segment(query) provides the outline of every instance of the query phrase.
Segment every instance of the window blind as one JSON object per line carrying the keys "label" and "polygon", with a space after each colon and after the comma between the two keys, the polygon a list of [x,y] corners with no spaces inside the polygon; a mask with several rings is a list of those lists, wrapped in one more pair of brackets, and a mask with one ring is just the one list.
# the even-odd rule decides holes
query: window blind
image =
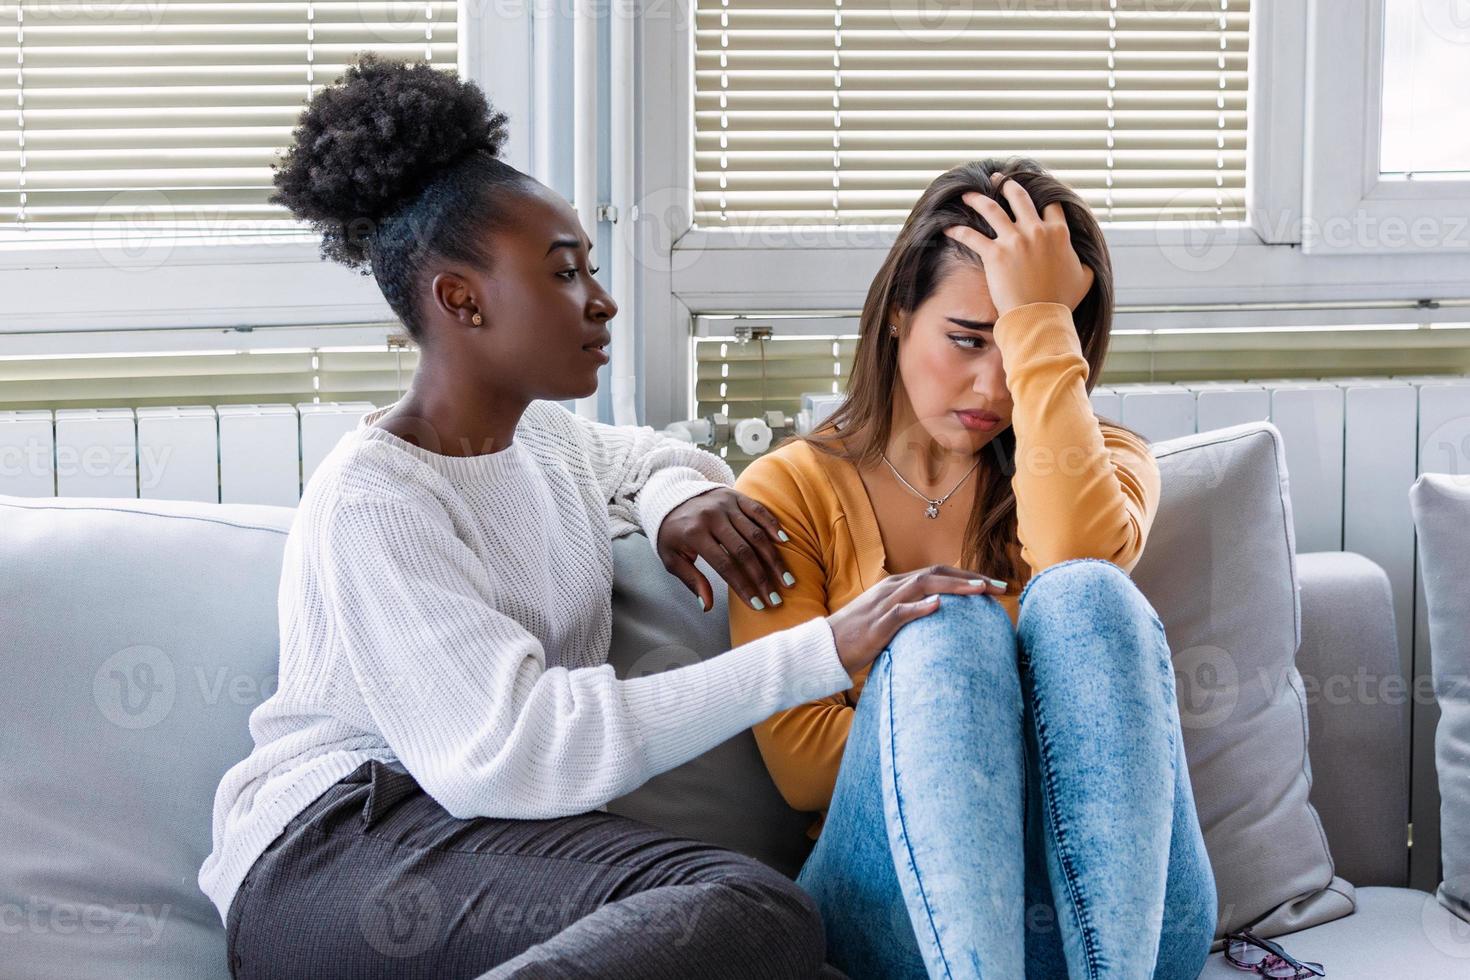
{"label": "window blind", "polygon": [[154,352],[130,354],[0,357],[0,411],[37,409],[126,407],[363,401],[382,406],[397,399],[410,381],[417,363],[417,350],[318,349]]}
{"label": "window blind", "polygon": [[974,0],[952,5],[913,0],[695,0],[695,222],[696,226],[900,224],[925,186],[941,172],[970,159],[1030,155],[1079,192],[1102,221],[1225,220],[1243,216],[1246,173],[1246,122],[1250,0]]}
{"label": "window blind", "polygon": [[845,386],[857,340],[856,335],[826,338],[787,338],[746,341],[716,339],[696,340],[695,415],[699,417],[721,411],[734,419],[755,417],[770,409],[795,413],[803,393],[838,393]]}
{"label": "window blind", "polygon": [[389,2],[353,0],[134,3],[87,0],[22,0],[0,6],[0,230],[107,222],[227,230],[233,235],[296,229],[288,211],[265,201],[273,190],[271,164],[286,145],[307,97],[336,78],[364,50],[457,68],[457,4],[452,0]]}

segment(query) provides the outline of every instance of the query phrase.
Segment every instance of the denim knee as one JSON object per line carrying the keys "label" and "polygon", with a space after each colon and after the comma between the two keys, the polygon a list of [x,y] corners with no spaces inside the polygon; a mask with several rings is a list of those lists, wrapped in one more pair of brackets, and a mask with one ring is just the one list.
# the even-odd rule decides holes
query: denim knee
{"label": "denim knee", "polygon": [[990,594],[958,594],[940,593],[939,608],[901,626],[890,643],[890,648],[899,644],[918,642],[928,648],[937,646],[949,650],[967,651],[971,648],[972,632],[977,625],[982,631],[995,630],[1007,637],[1014,637],[1014,628],[1004,607]]}
{"label": "denim knee", "polygon": [[1140,656],[1149,668],[1157,666],[1172,675],[1171,658],[1164,627],[1150,603],[1121,567],[1104,559],[1080,558],[1050,566],[1032,578],[1021,593],[1017,630],[1023,666],[1033,663],[1033,653],[1047,647],[1051,636],[1072,637],[1053,644],[1061,654],[1082,649],[1074,640],[1085,633],[1110,642],[1099,643],[1085,661],[1073,664],[1100,670],[1117,670],[1121,665],[1095,653],[1107,650],[1131,662]]}
{"label": "denim knee", "polygon": [[1038,588],[1040,583],[1046,582],[1046,586],[1052,588],[1060,588],[1066,583],[1075,583],[1080,579],[1084,580],[1094,577],[1105,578],[1114,570],[1127,579],[1127,573],[1115,563],[1105,559],[1090,557],[1082,557],[1062,561],[1047,567],[1031,576],[1021,591],[1018,601],[1023,607],[1027,598],[1033,590]]}
{"label": "denim knee", "polygon": [[[1049,566],[1030,578],[1020,594],[1018,625],[1027,619],[1027,609],[1064,604],[1062,608],[1076,608],[1076,595],[1084,592],[1089,600],[1088,607],[1115,617],[1140,615],[1158,624],[1157,614],[1129,575],[1121,566],[1105,559],[1085,557],[1065,561]],[[1032,615],[1042,611],[1036,608]]]}
{"label": "denim knee", "polygon": [[1017,637],[1008,612],[993,596],[978,594],[940,594],[940,608],[902,626],[888,646],[874,663],[869,679],[885,678],[900,702],[922,702],[978,687],[991,689],[997,695],[1009,695],[1020,705],[1016,666]]}
{"label": "denim knee", "polygon": [[[972,669],[976,658],[976,651],[993,645],[1012,653],[1016,647],[1016,633],[1008,613],[993,596],[986,594],[943,594],[939,594],[939,608],[901,626],[879,658],[897,656],[906,661],[922,660],[927,673],[950,666],[959,671]],[[878,676],[878,660],[874,661],[872,676]]]}

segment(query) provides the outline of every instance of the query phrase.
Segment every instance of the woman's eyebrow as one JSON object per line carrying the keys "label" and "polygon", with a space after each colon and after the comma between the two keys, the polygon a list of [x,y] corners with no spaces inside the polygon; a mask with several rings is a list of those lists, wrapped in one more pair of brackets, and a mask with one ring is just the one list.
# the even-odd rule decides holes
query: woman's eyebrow
{"label": "woman's eyebrow", "polygon": [[979,331],[993,331],[994,326],[993,322],[985,322],[966,319],[951,316],[946,318],[950,321],[964,328]]}
{"label": "woman's eyebrow", "polygon": [[[568,239],[564,238],[553,241],[545,254],[548,255],[559,248],[570,248],[574,249],[583,245],[583,242],[575,239]],[[589,254],[594,246],[591,244],[587,244],[587,250]]]}

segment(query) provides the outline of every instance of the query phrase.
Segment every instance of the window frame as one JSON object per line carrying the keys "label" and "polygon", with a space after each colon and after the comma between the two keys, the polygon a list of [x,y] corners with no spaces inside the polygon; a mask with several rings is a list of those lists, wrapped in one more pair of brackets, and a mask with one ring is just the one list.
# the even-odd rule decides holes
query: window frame
{"label": "window frame", "polygon": [[[1105,229],[1117,277],[1118,326],[1155,326],[1175,317],[1168,310],[1208,309],[1237,326],[1276,326],[1324,322],[1320,304],[1338,304],[1340,322],[1353,322],[1352,304],[1393,304],[1390,313],[1376,308],[1367,322],[1410,322],[1465,318],[1463,308],[1424,309],[1423,302],[1466,296],[1462,260],[1453,255],[1309,254],[1302,246],[1304,202],[1311,181],[1310,160],[1323,160],[1321,145],[1310,158],[1303,132],[1317,119],[1317,132],[1331,132],[1332,104],[1306,96],[1324,91],[1326,72],[1347,60],[1314,56],[1335,40],[1320,29],[1327,17],[1313,15],[1321,0],[1269,0],[1252,4],[1247,220],[1217,224],[1113,225]],[[849,226],[818,230],[697,229],[687,226],[693,212],[694,0],[638,0],[639,208],[639,295],[642,314],[646,423],[660,426],[687,416],[692,366],[687,352],[697,314],[846,311],[858,310],[895,234]]]}
{"label": "window frame", "polygon": [[[1308,85],[1304,216],[1308,233],[1301,244],[1310,255],[1411,255],[1421,257],[1445,253],[1463,263],[1470,254],[1470,178],[1417,181],[1385,177],[1381,171],[1384,31],[1384,0],[1336,0],[1328,7],[1313,0],[1309,32],[1313,66]],[[1419,224],[1435,227],[1416,241],[1411,228]],[[1390,223],[1404,233],[1390,232]]]}

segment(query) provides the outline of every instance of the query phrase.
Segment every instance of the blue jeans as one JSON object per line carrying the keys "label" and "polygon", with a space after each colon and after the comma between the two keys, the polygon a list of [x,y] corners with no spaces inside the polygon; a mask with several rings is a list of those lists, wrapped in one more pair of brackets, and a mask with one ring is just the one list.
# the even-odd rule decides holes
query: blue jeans
{"label": "blue jeans", "polygon": [[904,626],[874,663],[855,712],[826,823],[797,880],[816,901],[824,918],[830,962],[856,978],[1160,978],[1196,980],[1208,955],[1218,914],[1215,882],[1197,819],[1178,716],[1170,654],[1161,622],[1126,573],[1112,562],[1087,558],[1058,563],[1033,576],[1021,594],[1017,627],[993,596],[943,595],[938,610]]}

